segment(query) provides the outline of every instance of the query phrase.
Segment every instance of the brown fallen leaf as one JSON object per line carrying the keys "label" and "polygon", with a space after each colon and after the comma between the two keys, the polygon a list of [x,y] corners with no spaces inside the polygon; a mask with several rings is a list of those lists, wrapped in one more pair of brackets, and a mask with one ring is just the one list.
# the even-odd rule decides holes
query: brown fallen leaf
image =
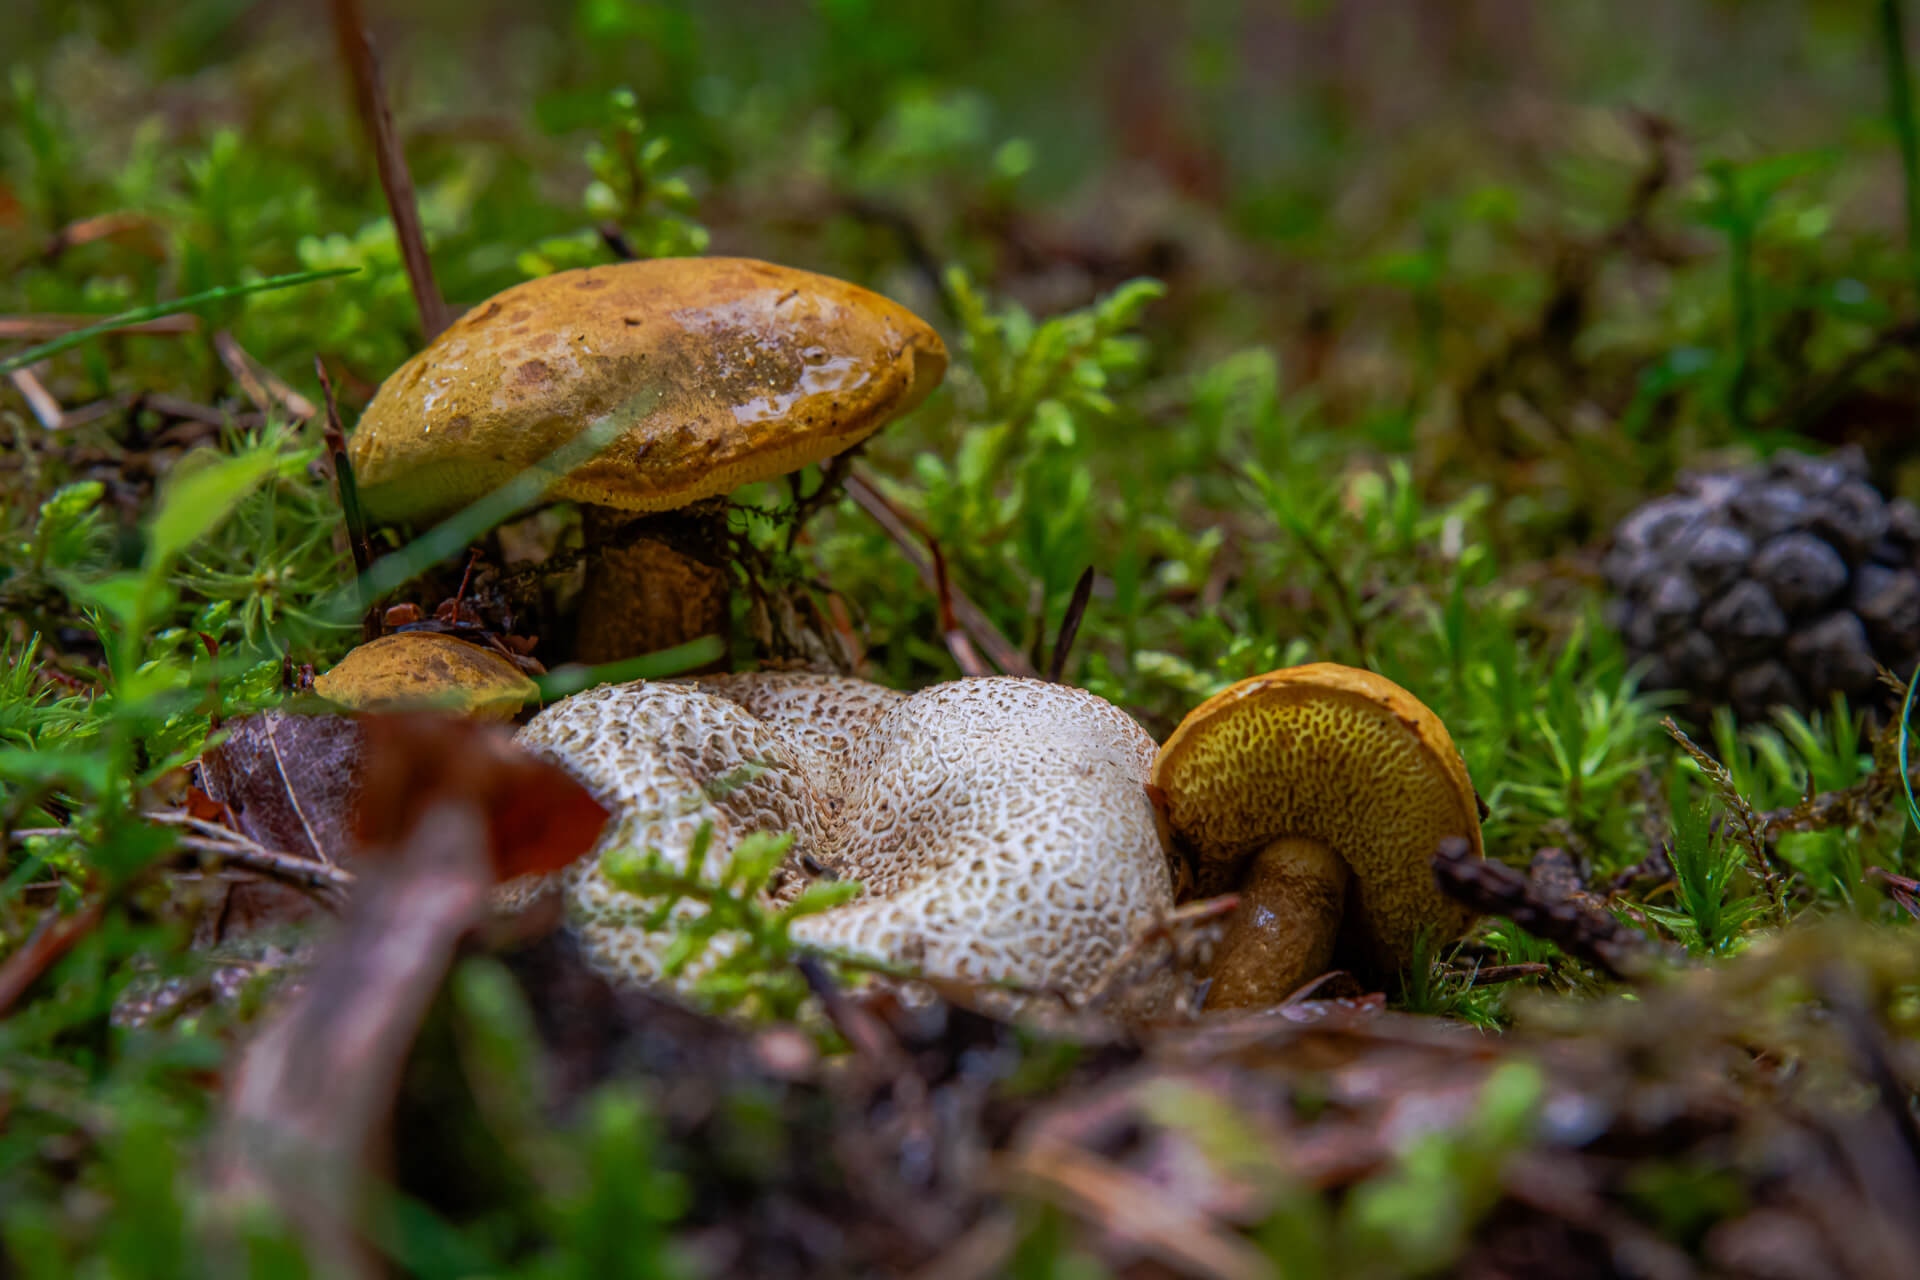
{"label": "brown fallen leaf", "polygon": [[335,715],[301,715],[275,709],[230,721],[226,739],[202,753],[201,778],[209,799],[225,806],[236,829],[264,847],[312,857],[329,865],[343,860],[354,844],[352,815],[357,801],[364,732],[351,718]]}
{"label": "brown fallen leaf", "polygon": [[[332,868],[349,857],[353,846],[352,815],[357,803],[364,735],[349,717],[334,715],[302,715],[276,709],[230,721],[225,739],[203,752],[200,763],[202,786],[188,791],[185,810],[191,818],[228,827],[262,848],[281,851]],[[230,883],[196,914],[194,944],[204,947],[230,942],[266,928],[310,919],[319,908],[310,891],[261,878]]]}

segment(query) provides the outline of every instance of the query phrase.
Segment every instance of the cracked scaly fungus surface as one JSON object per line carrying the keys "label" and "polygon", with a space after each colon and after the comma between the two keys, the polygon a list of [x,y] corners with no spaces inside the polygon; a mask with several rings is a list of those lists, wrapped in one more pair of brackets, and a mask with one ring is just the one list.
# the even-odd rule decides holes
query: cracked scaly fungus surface
{"label": "cracked scaly fungus surface", "polygon": [[[1140,924],[1171,908],[1170,879],[1145,784],[1155,747],[1127,715],[1085,691],[1038,681],[1000,677],[962,680],[906,695],[843,677],[758,672],[682,683],[639,683],[594,690],[550,707],[521,731],[524,744],[573,771],[616,815],[597,850],[564,874],[571,915],[596,964],[621,979],[654,979],[667,935],[633,928],[634,902],[599,876],[598,853],[629,842],[653,846],[682,864],[701,819],[715,822],[708,874],[732,843],[753,830],[795,832],[787,891],[797,883],[803,854],[864,885],[860,899],[795,924],[795,936],[816,944],[857,951],[936,975],[1085,993],[1104,976]],[[713,800],[714,782],[751,758],[762,764],[745,782]]]}
{"label": "cracked scaly fungus surface", "polygon": [[[595,965],[612,975],[645,980],[657,975],[668,932],[648,932],[638,923],[648,904],[615,886],[601,873],[600,854],[611,849],[658,850],[670,868],[712,880],[719,874],[732,847],[751,832],[793,832],[795,857],[818,852],[822,839],[817,792],[797,757],[770,727],[736,703],[684,683],[638,682],[598,687],[555,703],[520,729],[520,744],[571,772],[612,815],[595,849],[550,880],[566,894],[569,919]],[[712,823],[711,838],[700,865],[692,865],[696,835],[703,823]],[[522,880],[506,887],[505,902],[522,899],[536,891],[539,883]],[[681,903],[676,919],[697,911],[695,903]]]}

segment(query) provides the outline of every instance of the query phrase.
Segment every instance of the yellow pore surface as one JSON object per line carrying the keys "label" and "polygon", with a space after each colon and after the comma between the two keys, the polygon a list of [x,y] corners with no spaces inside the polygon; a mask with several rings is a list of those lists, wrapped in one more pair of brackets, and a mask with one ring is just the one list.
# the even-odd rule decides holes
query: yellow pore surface
{"label": "yellow pore surface", "polygon": [[924,399],[942,378],[948,357],[938,335],[914,314],[878,294],[829,277],[746,258],[654,259],[560,272],[515,286],[468,312],[387,379],[361,418],[350,442],[350,458],[368,511],[382,520],[437,514],[464,504],[529,471],[548,471],[544,496],[634,511],[673,509],[838,454]]}
{"label": "yellow pore surface", "polygon": [[321,696],[353,711],[375,711],[433,707],[500,721],[510,721],[526,703],[537,696],[537,687],[516,665],[495,651],[443,634],[431,632],[400,632],[365,643],[351,651],[331,670],[315,679],[314,688]]}
{"label": "yellow pore surface", "polygon": [[1167,796],[1169,821],[1178,843],[1195,860],[1199,891],[1210,893],[1232,889],[1248,856],[1282,836],[1307,837],[1329,846],[1353,872],[1347,918],[1370,943],[1374,960],[1391,971],[1408,964],[1421,928],[1431,927],[1436,942],[1459,937],[1472,916],[1438,893],[1429,863],[1442,838],[1465,837],[1481,853],[1477,803],[1463,764],[1439,718],[1404,689],[1373,673],[1323,662],[1271,673],[1233,685],[1190,713],[1159,752],[1152,777]]}

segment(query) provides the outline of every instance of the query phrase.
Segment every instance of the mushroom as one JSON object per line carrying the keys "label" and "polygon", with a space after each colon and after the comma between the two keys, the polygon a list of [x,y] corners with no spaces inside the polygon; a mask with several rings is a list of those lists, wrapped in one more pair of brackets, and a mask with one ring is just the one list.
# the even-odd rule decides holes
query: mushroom
{"label": "mushroom", "polygon": [[520,731],[522,744],[569,769],[615,815],[594,852],[561,874],[572,921],[595,965],[620,980],[657,979],[670,934],[641,929],[637,903],[603,878],[598,855],[623,846],[654,849],[685,870],[701,824],[714,827],[701,874],[717,876],[731,847],[749,832],[792,832],[796,840],[776,900],[798,893],[809,861],[864,885],[859,899],[794,923],[795,938],[915,967],[929,976],[1008,982],[1083,996],[1095,988],[1144,923],[1171,910],[1171,884],[1145,783],[1154,743],[1125,713],[1085,691],[1033,680],[995,677],[961,680],[906,695],[846,677],[766,672],[680,681],[603,686],[551,705]]}
{"label": "mushroom", "polygon": [[1235,683],[1188,714],[1160,750],[1152,771],[1176,850],[1191,860],[1197,897],[1238,889],[1243,898],[1214,957],[1207,1008],[1271,1005],[1338,962],[1375,978],[1390,979],[1410,966],[1423,932],[1435,944],[1462,936],[1473,915],[1439,894],[1430,862],[1442,839],[1463,836],[1480,856],[1479,802],[1460,756],[1440,719],[1407,691],[1376,673],[1320,662],[1272,672]]}
{"label": "mushroom", "polygon": [[376,711],[415,707],[437,707],[488,720],[511,721],[528,701],[537,698],[538,688],[513,662],[497,652],[442,633],[426,631],[404,631],[384,636],[355,647],[331,670],[314,678],[314,691],[330,701],[354,711]]}
{"label": "mushroom", "polygon": [[645,260],[559,272],[514,286],[465,314],[385,381],[357,425],[349,451],[363,504],[377,520],[436,516],[472,501],[529,471],[550,470],[545,496],[585,507],[590,549],[575,655],[589,663],[615,660],[730,629],[723,521],[710,509],[650,525],[645,537],[612,536],[636,515],[679,510],[839,454],[922,401],[940,381],[948,358],[937,333],[903,307],[865,289],[817,274],[743,258]]}

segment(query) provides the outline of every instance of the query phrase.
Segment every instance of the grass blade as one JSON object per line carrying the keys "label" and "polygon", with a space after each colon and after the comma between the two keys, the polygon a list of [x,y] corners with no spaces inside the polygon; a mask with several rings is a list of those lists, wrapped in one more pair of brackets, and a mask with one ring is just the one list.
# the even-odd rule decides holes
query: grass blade
{"label": "grass blade", "polygon": [[112,330],[189,310],[203,304],[255,293],[292,287],[318,280],[358,272],[357,266],[286,274],[237,285],[226,285],[174,300],[125,311],[42,344],[0,359],[0,375],[4,375],[75,347]]}

